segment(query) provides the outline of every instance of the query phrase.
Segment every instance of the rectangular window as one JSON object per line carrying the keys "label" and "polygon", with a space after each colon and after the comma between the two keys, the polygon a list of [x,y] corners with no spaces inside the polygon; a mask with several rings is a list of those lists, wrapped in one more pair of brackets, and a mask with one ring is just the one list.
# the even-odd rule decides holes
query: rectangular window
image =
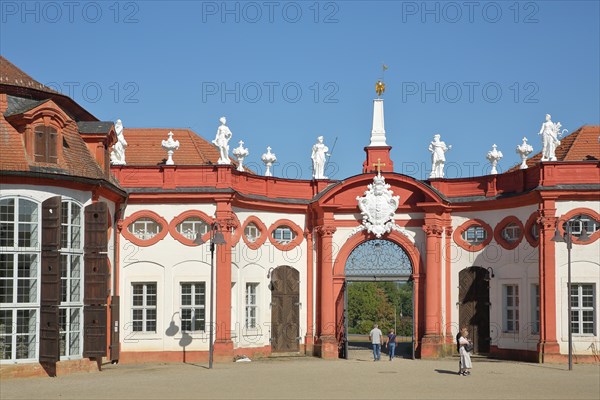
{"label": "rectangular window", "polygon": [[578,335],[591,336],[595,334],[595,289],[594,284],[583,284],[571,283],[571,325],[572,333]]}
{"label": "rectangular window", "polygon": [[0,311],[0,360],[10,360],[33,359],[36,357],[36,339],[37,317],[37,311],[30,309],[6,309]]}
{"label": "rectangular window", "polygon": [[519,332],[519,285],[503,285],[504,314],[503,317],[503,332]]}
{"label": "rectangular window", "polygon": [[536,335],[540,333],[540,297],[539,284],[532,284],[531,287],[531,333]]}
{"label": "rectangular window", "polygon": [[140,332],[156,332],[157,312],[157,283],[132,283],[132,325],[133,331]]}
{"label": "rectangular window", "polygon": [[257,328],[257,315],[258,311],[257,294],[258,283],[246,283],[245,308],[245,327],[251,329]]}
{"label": "rectangular window", "polygon": [[193,283],[181,283],[181,315],[182,331],[186,332],[205,331],[205,282],[195,282]]}
{"label": "rectangular window", "polygon": [[62,308],[59,309],[59,322],[60,344],[60,356],[66,357],[71,356],[79,356],[81,353],[81,315],[82,311],[81,307],[68,307]]}

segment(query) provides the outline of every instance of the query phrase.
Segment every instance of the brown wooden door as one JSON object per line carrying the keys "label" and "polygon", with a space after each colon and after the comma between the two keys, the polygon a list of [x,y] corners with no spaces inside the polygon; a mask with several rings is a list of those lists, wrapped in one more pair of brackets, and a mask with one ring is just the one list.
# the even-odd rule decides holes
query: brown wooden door
{"label": "brown wooden door", "polygon": [[40,363],[50,366],[49,375],[55,375],[55,364],[59,361],[60,357],[59,312],[59,307],[61,299],[60,255],[61,223],[61,196],[56,196],[46,200],[42,204],[42,231],[40,281],[40,328],[39,359]]}
{"label": "brown wooden door", "polygon": [[107,303],[109,292],[109,280],[107,255],[108,245],[108,209],[106,203],[99,202],[85,206],[85,230],[84,253],[84,340],[83,353],[84,357],[90,357],[99,358],[106,355],[107,347],[107,325]]}
{"label": "brown wooden door", "polygon": [[298,342],[299,334],[299,271],[285,265],[274,269],[272,276],[272,284],[273,284],[271,305],[272,309],[272,340],[271,344],[272,348],[272,352],[299,352]]}
{"label": "brown wooden door", "polygon": [[460,328],[467,326],[469,332],[469,337],[473,344],[475,353],[488,353],[490,349],[489,288],[488,281],[488,271],[480,267],[470,267],[459,272],[459,299],[460,303],[459,312],[459,316]]}

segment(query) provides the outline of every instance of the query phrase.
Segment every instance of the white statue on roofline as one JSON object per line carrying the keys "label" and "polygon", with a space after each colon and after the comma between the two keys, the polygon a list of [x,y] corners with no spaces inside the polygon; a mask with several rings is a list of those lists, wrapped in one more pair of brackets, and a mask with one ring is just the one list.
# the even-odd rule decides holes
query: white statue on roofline
{"label": "white statue on roofline", "polygon": [[232,136],[232,133],[226,124],[226,117],[221,117],[220,120],[221,124],[218,128],[215,139],[211,142],[219,148],[220,155],[217,163],[220,165],[227,165],[231,164],[228,153],[229,153],[229,147],[228,143]]}
{"label": "white statue on roofline", "polygon": [[324,173],[326,162],[326,156],[330,155],[327,153],[329,149],[323,142],[324,139],[322,135],[317,138],[317,143],[313,145],[312,150],[311,158],[313,163],[313,179],[327,179]]}
{"label": "white statue on roofline", "polygon": [[432,154],[432,170],[430,174],[429,178],[444,178],[444,170],[443,172],[445,161],[445,153],[453,147],[450,145],[446,146],[445,142],[441,141],[439,134],[435,134],[434,139],[430,144],[428,149]]}
{"label": "white statue on roofline", "polygon": [[110,154],[110,160],[112,165],[126,165],[125,156],[125,150],[128,144],[124,137],[123,132],[123,126],[122,122],[119,118],[115,124],[115,131],[117,138],[117,142],[113,145],[113,149]]}
{"label": "white statue on roofline", "polygon": [[565,129],[561,131],[562,126],[560,122],[556,123],[552,122],[550,114],[546,114],[546,121],[542,125],[540,130],[538,134],[542,136],[542,156],[541,161],[557,161],[556,155],[555,153],[556,149],[560,144],[559,136],[569,131]]}

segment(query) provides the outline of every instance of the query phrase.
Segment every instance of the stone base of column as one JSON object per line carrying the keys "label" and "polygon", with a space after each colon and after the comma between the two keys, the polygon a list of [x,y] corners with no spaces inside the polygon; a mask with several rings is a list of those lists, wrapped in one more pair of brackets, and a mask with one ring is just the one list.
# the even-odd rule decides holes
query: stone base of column
{"label": "stone base of column", "polygon": [[326,359],[337,359],[339,356],[339,352],[337,340],[334,336],[321,336],[318,341],[318,342],[315,346],[319,357]]}
{"label": "stone base of column", "polygon": [[213,349],[213,362],[233,362],[234,355],[233,344],[232,340],[219,340],[215,341]]}
{"label": "stone base of column", "polygon": [[305,336],[304,345],[304,354],[308,356],[312,356],[315,355],[315,346],[314,339],[312,335],[307,335]]}
{"label": "stone base of column", "polygon": [[560,354],[560,347],[558,342],[540,342],[537,347],[538,355],[538,363],[549,363],[562,362],[565,356]]}
{"label": "stone base of column", "polygon": [[425,359],[430,358],[440,358],[444,356],[446,352],[446,348],[445,337],[440,335],[426,335],[422,338],[421,345],[421,358]]}

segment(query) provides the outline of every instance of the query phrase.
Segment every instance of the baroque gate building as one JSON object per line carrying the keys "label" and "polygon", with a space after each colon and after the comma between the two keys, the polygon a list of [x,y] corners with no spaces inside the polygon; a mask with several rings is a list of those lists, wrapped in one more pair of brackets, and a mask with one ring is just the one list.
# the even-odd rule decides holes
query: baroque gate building
{"label": "baroque gate building", "polygon": [[[77,369],[101,358],[122,362],[155,361],[207,361],[211,310],[213,315],[214,353],[216,361],[231,361],[235,355],[262,356],[284,351],[337,359],[344,344],[344,292],[358,248],[377,239],[401,251],[408,267],[400,276],[414,282],[414,349],[417,357],[440,357],[451,353],[459,326],[470,325],[477,351],[491,356],[540,362],[562,361],[568,352],[567,303],[571,298],[573,346],[578,361],[597,360],[600,270],[600,211],[599,126],[583,126],[562,140],[556,151],[557,161],[540,161],[541,153],[527,160],[529,167],[499,174],[464,178],[420,180],[394,172],[384,126],[383,99],[373,101],[373,128],[360,174],[341,180],[300,180],[258,175],[222,162],[218,147],[188,129],[171,129],[172,142],[166,141],[168,129],[128,128],[99,120],[72,100],[36,82],[2,58],[0,101],[2,145],[0,211],[2,227],[0,292],[0,370],[40,363],[51,373],[74,364]],[[570,222],[573,235],[571,294],[567,292],[567,245],[552,240],[556,231],[563,236]],[[122,135],[127,141],[127,157],[110,160],[109,153]],[[583,227],[591,237],[585,242],[578,240]],[[210,244],[222,236],[224,244]]]}

